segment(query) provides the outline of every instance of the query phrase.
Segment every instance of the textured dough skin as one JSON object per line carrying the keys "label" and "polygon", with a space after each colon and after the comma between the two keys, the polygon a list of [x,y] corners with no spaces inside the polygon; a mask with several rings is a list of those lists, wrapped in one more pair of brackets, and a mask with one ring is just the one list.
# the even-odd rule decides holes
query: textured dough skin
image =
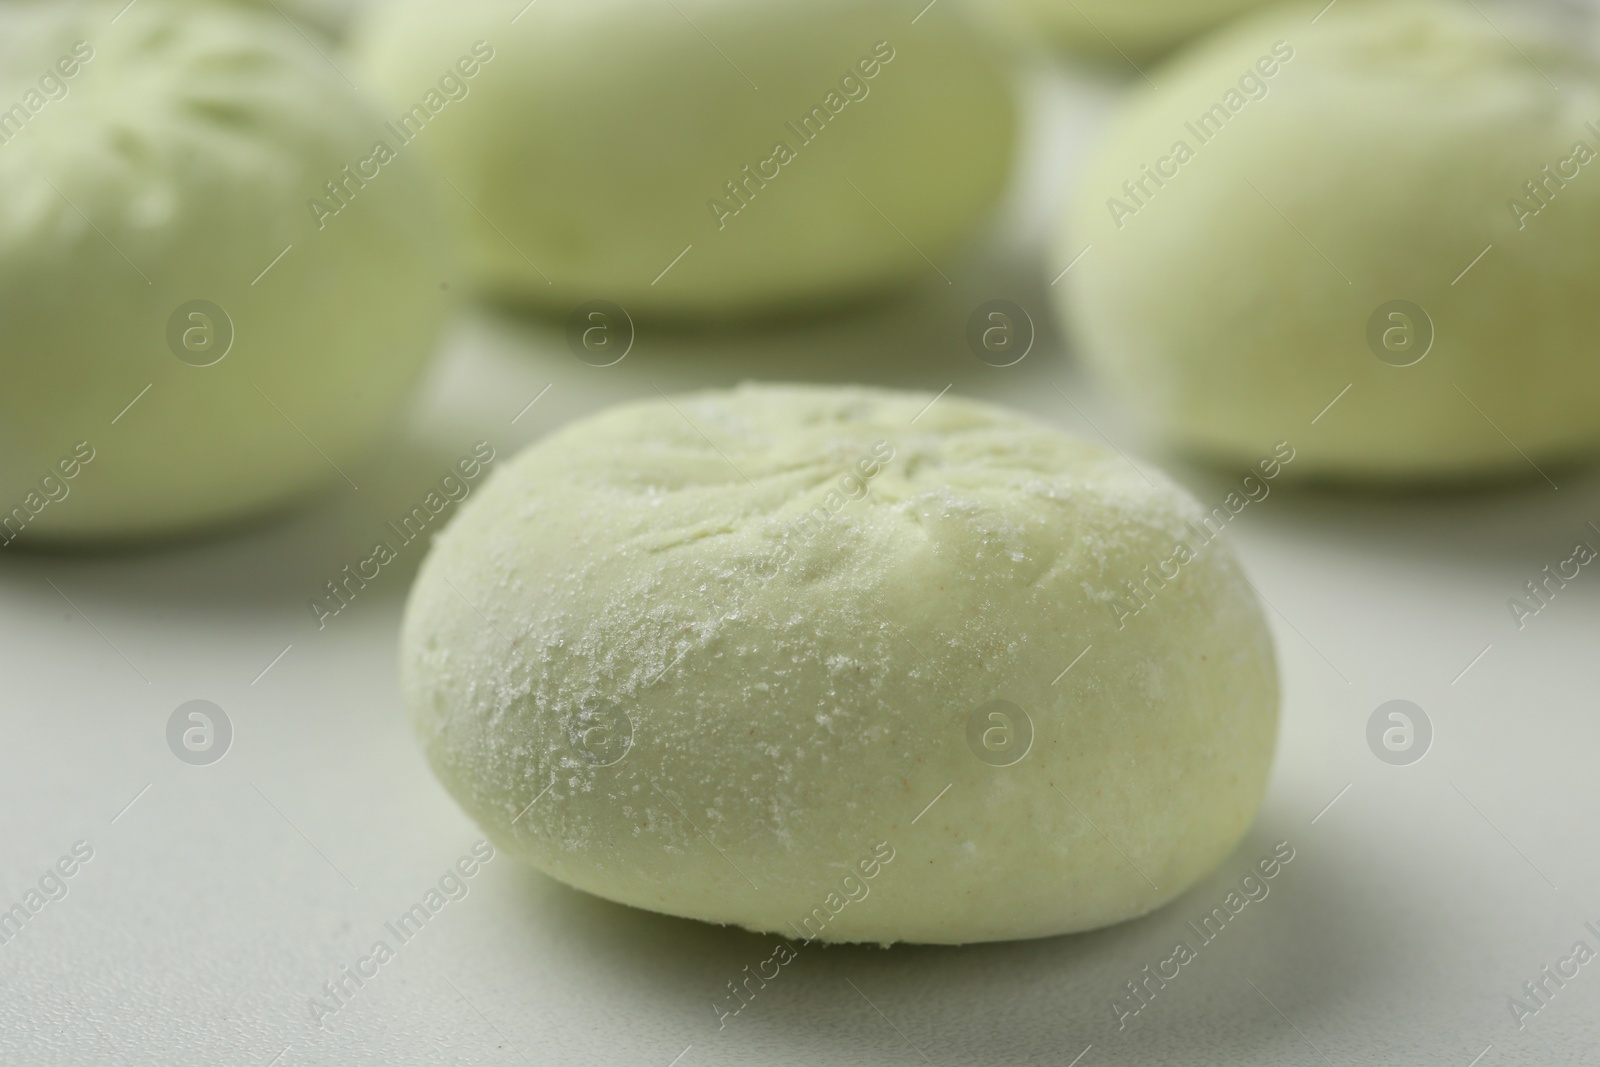
{"label": "textured dough skin", "polygon": [[[1005,410],[946,395],[917,418],[933,396],[851,388],[752,386],[624,405],[571,425],[519,455],[468,502],[428,556],[408,602],[402,637],[402,688],[419,741],[441,781],[497,844],[574,887],[638,907],[763,931],[841,941],[959,943],[1043,936],[1098,927],[1150,911],[1213,869],[1247,828],[1261,799],[1274,745],[1278,696],[1274,652],[1260,609],[1229,552],[1213,545],[1119,631],[1107,601],[1147,563],[1166,557],[1199,507],[1164,479],[1152,486],[1120,458]],[[976,759],[964,735],[971,711],[995,698],[1016,702],[1034,720],[1034,747],[1017,765],[998,769]],[[574,757],[566,724],[594,701],[611,702],[632,720],[633,747],[615,764],[595,768]],[[808,539],[783,532],[881,440],[895,450],[862,497],[846,503]],[[894,851],[865,896],[820,927],[800,925],[880,842]],[[752,579],[784,544],[793,556],[768,581]]]}
{"label": "textured dough skin", "polygon": [[1153,57],[1168,51],[1183,42],[1250,9],[1261,6],[1267,0],[989,0],[1003,12],[1024,22],[1063,48],[1076,53],[1109,59]]}
{"label": "textured dough skin", "polygon": [[[432,348],[444,311],[447,245],[434,177],[402,153],[319,230],[308,203],[342,168],[369,157],[382,128],[374,112],[282,17],[220,6],[141,0],[104,32],[120,5],[0,5],[0,107],[13,102],[80,39],[95,51],[68,82],[66,98],[49,101],[0,150],[0,518],[12,516],[78,442],[87,442],[95,457],[68,484],[70,495],[41,509],[16,536],[14,547],[170,536],[255,515],[342,480],[390,427]],[[231,352],[213,366],[191,367],[168,349],[167,320],[181,303],[206,299],[226,309],[236,332]]]}
{"label": "textured dough skin", "polygon": [[[946,264],[988,214],[1010,172],[1015,122],[1011,88],[996,59],[951,4],[935,6],[915,26],[897,0],[679,0],[563,0],[539,4],[510,26],[503,4],[486,0],[404,0],[375,8],[355,37],[365,80],[397,109],[408,108],[480,39],[496,54],[470,83],[470,95],[445,107],[418,140],[463,195],[455,198],[480,284],[497,297],[566,313],[580,302],[607,298],[639,317],[741,318],[867,298],[885,289],[939,278],[920,253]],[[882,40],[894,56],[808,145],[790,131]],[[721,225],[707,204],[714,196],[735,207],[724,186],[761,166],[781,140],[796,153],[738,214]]]}
{"label": "textured dough skin", "polygon": [[[1520,36],[1511,19],[1497,22],[1518,41],[1512,46],[1468,6],[1396,0],[1344,0],[1309,27],[1318,5],[1295,6],[1254,18],[1155,74],[1161,92],[1142,92],[1113,123],[1077,189],[1057,252],[1061,262],[1094,245],[1064,284],[1063,314],[1083,359],[1160,437],[1228,463],[1249,464],[1286,438],[1300,450],[1289,475],[1349,481],[1446,483],[1481,477],[1534,474],[1520,451],[1542,462],[1593,450],[1600,438],[1600,364],[1593,356],[1600,315],[1593,291],[1600,264],[1600,174],[1589,164],[1520,232],[1507,202],[1570,153],[1577,138],[1600,147],[1585,125],[1600,115],[1594,62]],[[1199,144],[1186,128],[1280,40],[1295,49],[1263,99],[1252,101],[1118,229],[1107,202],[1182,139]],[[1377,360],[1365,339],[1368,320],[1382,304],[1399,299],[1422,305],[1435,323],[1436,341],[1423,361],[1402,369]],[[1562,88],[1553,90],[1529,59]],[[1336,406],[1311,423],[1349,385]]]}

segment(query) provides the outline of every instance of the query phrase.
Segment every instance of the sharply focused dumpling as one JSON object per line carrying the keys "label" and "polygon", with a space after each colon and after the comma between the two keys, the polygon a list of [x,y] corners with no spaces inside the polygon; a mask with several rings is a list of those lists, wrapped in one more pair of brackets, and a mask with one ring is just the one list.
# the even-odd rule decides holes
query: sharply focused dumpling
{"label": "sharply focused dumpling", "polygon": [[1122,458],[1007,410],[958,398],[851,388],[754,386],[618,406],[567,427],[519,455],[465,504],[426,561],[410,597],[402,637],[403,694],[426,757],[447,788],[499,846],[573,886],[634,906],[811,940],[957,943],[1050,935],[1100,926],[1144,913],[1179,894],[1218,864],[1249,826],[1262,796],[1274,746],[1279,694],[1271,638],[1253,592],[1228,548],[1203,532],[1222,522],[1165,479],[1148,480]]}

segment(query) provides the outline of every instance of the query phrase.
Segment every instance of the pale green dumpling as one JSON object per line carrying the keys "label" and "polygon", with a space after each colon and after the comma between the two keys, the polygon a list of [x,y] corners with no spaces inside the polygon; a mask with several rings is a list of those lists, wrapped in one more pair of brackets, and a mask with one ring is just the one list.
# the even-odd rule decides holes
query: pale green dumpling
{"label": "pale green dumpling", "polygon": [[542,304],[562,314],[589,300],[612,300],[633,315],[733,317],[862,298],[886,288],[939,278],[998,197],[1010,169],[1015,121],[1010,86],[996,59],[954,6],[938,4],[916,21],[899,0],[546,0],[520,11],[495,0],[406,0],[376,7],[356,35],[363,82],[386,96],[395,126],[427,152],[450,181],[480,285],[498,298]]}
{"label": "pale green dumpling", "polygon": [[1423,0],[1342,0],[1313,23],[1321,4],[1292,5],[1248,21],[1156,73],[1160,91],[1141,91],[1113,121],[1077,187],[1057,252],[1059,268],[1082,256],[1061,282],[1063,312],[1081,357],[1160,437],[1228,463],[1250,464],[1285,438],[1299,449],[1296,476],[1440,482],[1522,472],[1600,445],[1600,300],[1600,125],[1600,68],[1589,58],[1526,32],[1508,15],[1491,24],[1469,6]]}
{"label": "pale green dumpling", "polygon": [[259,513],[326,485],[347,486],[356,465],[393,421],[435,340],[449,275],[437,188],[416,154],[404,152],[330,62],[278,16],[210,5],[143,0],[118,14],[121,5],[0,4],[0,137],[0,545],[85,542],[167,535]]}
{"label": "pale green dumpling", "polygon": [[471,498],[428,556],[408,602],[402,637],[402,690],[420,743],[441,781],[498,845],[577,888],[638,907],[810,940],[957,943],[1051,935],[1126,920],[1171,899],[1215,867],[1249,826],[1263,793],[1274,744],[1279,695],[1271,640],[1253,593],[1227,547],[1209,542],[1219,520],[1158,474],[1150,482],[1123,459],[1003,409],[958,398],[841,387],[750,386],[619,406],[569,426],[521,454]]}
{"label": "pale green dumpling", "polygon": [[1142,60],[1159,54],[1246,11],[1260,6],[1267,0],[982,0],[985,5],[1033,30],[1067,50],[1087,55]]}

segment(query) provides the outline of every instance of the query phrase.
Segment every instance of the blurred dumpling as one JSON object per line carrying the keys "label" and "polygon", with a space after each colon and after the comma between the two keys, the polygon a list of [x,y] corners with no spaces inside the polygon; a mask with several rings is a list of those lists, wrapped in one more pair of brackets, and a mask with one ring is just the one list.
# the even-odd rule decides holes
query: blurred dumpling
{"label": "blurred dumpling", "polygon": [[434,343],[442,319],[448,266],[435,182],[416,153],[406,152],[330,61],[277,15],[175,0],[143,0],[118,13],[119,4],[0,4],[0,544],[97,541],[167,535],[271,509],[324,485],[341,484],[395,418]]}
{"label": "blurred dumpling", "polygon": [[477,282],[496,297],[564,310],[589,300],[613,300],[632,313],[690,317],[731,317],[862,299],[881,290],[931,278],[962,247],[997,199],[1010,171],[1015,123],[1011,86],[997,59],[953,4],[933,6],[914,24],[903,4],[889,0],[677,0],[594,0],[530,5],[520,13],[491,0],[416,1],[378,5],[355,35],[362,82],[386,97],[394,127],[432,158],[451,183]]}

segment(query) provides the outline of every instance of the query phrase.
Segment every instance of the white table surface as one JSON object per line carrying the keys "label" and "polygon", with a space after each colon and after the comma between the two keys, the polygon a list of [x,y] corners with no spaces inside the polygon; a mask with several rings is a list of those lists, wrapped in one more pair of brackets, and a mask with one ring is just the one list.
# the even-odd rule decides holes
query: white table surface
{"label": "white table surface", "polygon": [[[321,632],[305,602],[480,438],[506,455],[564,422],[618,399],[753,378],[861,381],[973,394],[1015,404],[1141,458],[1146,449],[1077,376],[1049,319],[1041,231],[1113,88],[1050,78],[1034,94],[1035,143],[995,240],[911,300],[835,323],[709,339],[644,332],[624,362],[599,370],[572,358],[557,328],[478,312],[462,319],[397,444],[358,483],[271,524],[195,544],[116,556],[8,555],[0,564],[0,909],[17,902],[78,841],[95,854],[0,953],[0,1064],[17,1065],[587,1064],[694,1067],[742,1064],[1459,1065],[1600,1063],[1600,961],[1585,967],[1519,1030],[1506,1001],[1600,925],[1600,719],[1595,704],[1600,574],[1586,571],[1520,632],[1505,601],[1580,539],[1600,546],[1600,478],[1594,470],[1553,470],[1559,492],[1541,480],[1421,499],[1276,490],[1228,530],[1265,599],[1280,649],[1286,702],[1274,779],[1256,828],[1214,876],[1156,915],[1089,935],[963,948],[809,948],[724,1029],[711,1008],[729,981],[772,952],[773,939],[627,909],[572,891],[501,855],[320,1028],[307,1005],[480,838],[426,769],[401,717],[395,664],[398,616],[422,549],[414,545]],[[1108,1004],[1280,839],[1295,847],[1296,860],[1122,1032]],[[1042,337],[1021,365],[999,370],[977,362],[962,340],[967,314],[990,297],[1012,298],[1035,314]],[[228,755],[212,766],[186,766],[166,746],[166,721],[178,704],[201,697],[224,707],[236,730]],[[1374,708],[1399,697],[1423,706],[1437,731],[1430,753],[1411,767],[1380,763],[1364,738]],[[1222,499],[1229,475],[1177,467],[1201,499]]]}

